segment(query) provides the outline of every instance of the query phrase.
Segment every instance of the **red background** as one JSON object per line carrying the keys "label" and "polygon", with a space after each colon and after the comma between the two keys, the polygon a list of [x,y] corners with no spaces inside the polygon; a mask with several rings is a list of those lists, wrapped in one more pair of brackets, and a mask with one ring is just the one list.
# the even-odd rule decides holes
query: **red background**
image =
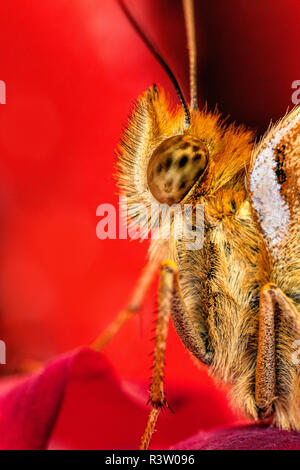
{"label": "red background", "polygon": [[[131,104],[142,91],[155,82],[170,90],[171,100],[176,100],[168,79],[132,29],[114,0],[34,1],[2,0],[0,7],[0,79],[7,83],[7,105],[0,105],[0,336],[7,343],[8,365],[0,367],[2,372],[23,359],[44,360],[79,345],[90,343],[124,305],[144,262],[147,249],[147,243],[112,240],[99,241],[96,237],[96,208],[100,203],[117,203],[115,183],[113,178],[114,150]],[[217,104],[222,112],[263,132],[271,119],[276,120],[291,106],[292,82],[299,78],[299,22],[300,4],[298,0],[236,1],[213,0],[209,2],[197,2],[200,103],[207,101],[211,109]],[[185,36],[180,2],[173,0],[128,0],[128,4],[161,48],[187,91],[188,75]],[[155,295],[154,288],[141,315],[124,328],[104,351],[123,378],[145,378],[149,376],[152,328]],[[171,327],[167,357],[166,377],[193,382],[207,380],[204,370],[199,374]]]}

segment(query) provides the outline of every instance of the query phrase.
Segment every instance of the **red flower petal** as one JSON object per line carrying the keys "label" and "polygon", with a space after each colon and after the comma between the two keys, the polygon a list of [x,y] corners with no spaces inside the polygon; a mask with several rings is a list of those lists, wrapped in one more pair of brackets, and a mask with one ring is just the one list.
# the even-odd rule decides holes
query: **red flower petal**
{"label": "red flower petal", "polygon": [[[118,380],[113,372],[106,365],[106,375],[99,375],[99,369],[103,366],[104,360],[101,355],[90,352],[85,356],[80,356],[74,366],[62,409],[50,443],[50,448],[87,449],[137,449],[150,410],[146,405],[148,394],[146,384]],[[167,410],[161,413],[151,447],[153,449],[167,449],[172,443],[189,436],[202,429],[209,429],[216,426],[231,424],[235,418],[221,392],[211,383],[206,383],[201,387],[166,381],[165,385],[168,402],[174,410],[174,414]]]}
{"label": "red flower petal", "polygon": [[[81,349],[56,359],[47,365],[43,371],[25,378],[14,378],[10,380],[2,380],[0,387],[0,449],[45,449],[55,426],[49,448],[112,449],[137,449],[148,414],[146,386],[119,381],[105,359],[99,354],[87,349]],[[158,423],[158,430],[154,437],[152,448],[168,448],[171,444],[196,432],[200,429],[207,429],[216,426],[223,426],[232,422],[234,418],[222,394],[211,384],[205,384],[201,389],[173,383],[166,385],[169,401],[175,411],[175,415],[167,411],[162,413]]]}
{"label": "red flower petal", "polygon": [[300,450],[300,433],[293,431],[291,432],[279,430],[278,428],[252,425],[247,426],[233,427],[223,429],[219,429],[207,432],[203,432],[177,444],[171,448],[174,450],[251,450]]}
{"label": "red flower petal", "polygon": [[7,387],[6,381],[2,381],[0,392],[0,449],[18,450],[23,449],[27,450],[44,449],[46,446],[62,402],[65,389],[73,362],[82,352],[81,351],[60,358],[51,363],[40,373],[23,379],[17,378],[12,379]]}

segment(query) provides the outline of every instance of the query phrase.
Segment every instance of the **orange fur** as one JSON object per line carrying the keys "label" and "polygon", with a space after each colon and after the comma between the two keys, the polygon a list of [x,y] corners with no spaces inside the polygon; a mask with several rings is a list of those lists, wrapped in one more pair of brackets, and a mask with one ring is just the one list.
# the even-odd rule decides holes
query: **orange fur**
{"label": "orange fur", "polygon": [[[136,209],[138,204],[143,204],[148,208],[158,205],[149,188],[147,180],[147,170],[152,154],[163,141],[175,135],[188,135],[198,139],[208,148],[209,160],[203,178],[195,183],[180,203],[204,204],[204,246],[197,251],[187,251],[183,240],[151,240],[150,256],[162,259],[167,256],[178,264],[179,278],[174,294],[172,318],[179,335],[186,346],[196,357],[208,364],[214,376],[232,385],[233,401],[252,418],[258,419],[259,411],[254,394],[257,353],[259,345],[259,294],[266,282],[276,282],[299,313],[300,289],[299,222],[299,160],[298,129],[286,137],[285,163],[279,162],[279,171],[285,164],[287,178],[280,188],[293,217],[288,239],[280,246],[280,260],[275,263],[256,212],[255,203],[249,192],[249,179],[253,173],[254,164],[262,147],[258,147],[251,160],[253,145],[253,133],[242,126],[227,125],[217,112],[211,113],[204,109],[191,114],[191,122],[188,128],[184,125],[184,116],[181,109],[170,110],[164,91],[153,87],[143,94],[138,100],[118,150],[118,180],[121,193],[127,196],[130,223],[141,225],[145,234],[155,225],[155,217],[141,216]],[[292,364],[292,343],[297,333],[285,318],[276,321],[276,392],[278,396],[274,397],[274,422],[284,429],[300,429],[299,367]],[[267,145],[273,134],[269,134],[261,145]],[[272,176],[278,177],[278,169],[271,171]],[[287,119],[293,119],[290,114],[282,124],[286,125]]]}

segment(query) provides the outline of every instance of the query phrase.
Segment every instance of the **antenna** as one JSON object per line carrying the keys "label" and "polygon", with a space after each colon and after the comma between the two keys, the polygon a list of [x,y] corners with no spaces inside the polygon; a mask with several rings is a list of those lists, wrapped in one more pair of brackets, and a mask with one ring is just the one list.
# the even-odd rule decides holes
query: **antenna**
{"label": "antenna", "polygon": [[194,0],[182,0],[185,20],[186,31],[188,43],[189,59],[189,65],[190,87],[190,93],[191,107],[195,112],[198,106],[197,101],[197,57],[196,34],[195,22],[194,5]]}
{"label": "antenna", "polygon": [[172,82],[179,99],[184,111],[185,117],[185,124],[188,125],[190,124],[190,112],[186,102],[181,88],[174,74],[165,60],[149,38],[144,32],[139,25],[125,4],[123,0],[117,0],[124,13],[127,18],[139,36],[143,41],[149,50],[161,65],[166,72]]}

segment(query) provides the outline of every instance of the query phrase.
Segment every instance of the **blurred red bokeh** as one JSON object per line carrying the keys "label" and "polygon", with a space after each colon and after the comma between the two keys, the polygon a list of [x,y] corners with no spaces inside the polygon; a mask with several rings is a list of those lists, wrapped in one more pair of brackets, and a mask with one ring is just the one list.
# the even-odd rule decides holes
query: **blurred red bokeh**
{"label": "blurred red bokeh", "polygon": [[[0,338],[7,342],[8,364],[28,358],[43,360],[82,344],[89,344],[124,305],[145,260],[148,245],[122,240],[97,240],[96,235],[96,207],[102,203],[118,203],[113,175],[114,169],[114,150],[131,105],[138,95],[155,81],[170,90],[171,100],[176,100],[168,79],[127,22],[115,0],[75,0],[71,2],[48,0],[29,2],[12,0],[1,3],[0,29],[1,55],[0,79],[7,83],[7,105],[0,105],[0,220],[1,224],[0,313]],[[233,1],[214,0],[197,4],[199,55],[199,88],[201,104],[207,100],[212,109],[217,103],[221,111],[264,132],[270,119],[279,119],[291,105],[292,81],[299,79],[298,48],[300,37],[299,24],[300,4],[298,0]],[[128,0],[128,4],[162,49],[187,91],[188,75],[184,29],[180,2],[172,0]],[[153,288],[141,315],[124,328],[104,351],[122,377],[147,378],[149,374],[152,328],[155,294]],[[168,343],[166,377],[199,383],[209,380],[204,370],[200,372],[195,368],[172,328]]]}

